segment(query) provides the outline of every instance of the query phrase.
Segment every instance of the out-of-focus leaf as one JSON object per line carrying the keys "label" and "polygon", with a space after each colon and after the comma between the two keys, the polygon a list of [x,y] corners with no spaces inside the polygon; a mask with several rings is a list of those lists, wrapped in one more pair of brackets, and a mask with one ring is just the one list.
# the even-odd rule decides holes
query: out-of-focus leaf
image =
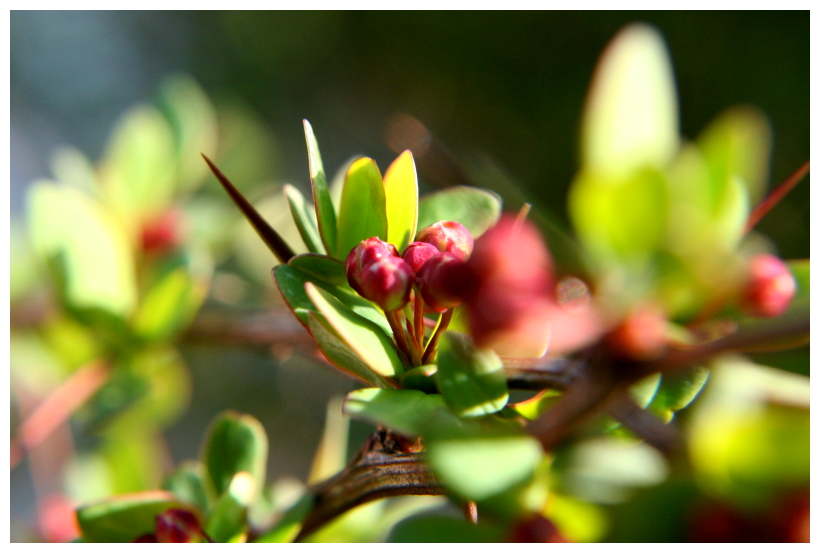
{"label": "out-of-focus leaf", "polygon": [[438,391],[434,375],[437,371],[437,365],[424,365],[410,369],[401,376],[401,383],[404,388],[422,391],[429,394],[437,393]]}
{"label": "out-of-focus leaf", "polygon": [[334,475],[343,469],[347,461],[349,419],[342,412],[342,399],[336,395],[329,401],[326,410],[325,426],[321,441],[314,455],[307,483],[310,486]]}
{"label": "out-of-focus leaf", "polygon": [[[175,148],[172,130],[168,122],[156,108],[145,105],[133,108],[121,118],[111,138],[100,168],[100,180],[105,193],[118,216],[128,224],[135,225],[145,217],[159,213],[169,205],[176,189],[176,169]],[[135,232],[137,227],[131,227]]]}
{"label": "out-of-focus leaf", "polygon": [[806,376],[810,376],[810,343],[798,348],[791,348],[786,350],[770,352],[755,352],[745,354],[749,357],[757,364],[771,367]]}
{"label": "out-of-focus leaf", "polygon": [[450,425],[457,425],[458,421],[448,410],[442,397],[437,394],[426,394],[417,390],[365,388],[352,391],[347,395],[343,407],[344,412],[356,418],[383,425],[403,434],[413,437],[420,436],[432,423],[440,423]]}
{"label": "out-of-focus leaf", "polygon": [[603,536],[608,526],[607,516],[600,506],[580,500],[576,498],[555,493],[551,489],[545,514],[556,526],[562,535],[572,542],[577,543],[590,543],[599,541]]}
{"label": "out-of-focus leaf", "polygon": [[627,259],[643,260],[662,243],[666,229],[666,187],[663,174],[652,170],[644,170],[629,175],[626,179],[618,181],[602,180],[589,173],[582,173],[573,184],[570,192],[569,209],[579,236],[587,249],[595,258],[599,265],[616,260]]}
{"label": "out-of-focus leaf", "polygon": [[308,155],[313,196],[313,202],[315,207],[319,231],[326,250],[336,257],[338,239],[337,234],[337,223],[336,212],[328,188],[327,181],[317,142],[311,126],[307,120],[303,120],[304,128],[308,151]]}
{"label": "out-of-focus leaf", "polygon": [[79,190],[39,181],[29,191],[29,230],[34,250],[55,269],[66,300],[75,309],[99,309],[125,320],[136,307],[137,297],[135,268],[130,244],[122,226],[103,205]]}
{"label": "out-of-focus leaf", "polygon": [[609,504],[622,502],[628,498],[631,490],[642,487],[657,485],[665,480],[669,472],[663,456],[652,447],[642,442],[634,443],[611,437],[600,437],[582,442],[559,455],[553,464],[554,471],[561,484],[560,488],[572,495],[582,499],[598,503]]}
{"label": "out-of-focus leaf", "polygon": [[362,362],[356,353],[333,329],[321,314],[311,311],[304,311],[306,317],[308,329],[320,350],[334,366],[368,384],[382,388],[391,388],[392,386],[382,375],[372,370]]}
{"label": "out-of-focus leaf", "polygon": [[423,436],[427,447],[426,456],[429,465],[440,482],[457,495],[468,500],[481,501],[503,493],[531,477],[542,456],[541,446],[537,440],[526,434],[516,422],[490,417],[476,421],[465,421],[459,426],[443,426],[425,429]]}
{"label": "out-of-focus leaf", "polygon": [[456,415],[470,417],[481,416],[497,412],[505,406],[509,395],[501,359],[491,350],[477,350],[467,335],[449,330],[442,336],[438,351],[438,371],[435,375],[439,390],[450,408]]}
{"label": "out-of-focus leaf", "polygon": [[216,502],[209,516],[206,525],[206,532],[217,543],[241,543],[246,540],[247,524],[247,510],[256,495],[256,491],[261,485],[249,472],[241,471],[233,475],[229,485]]}
{"label": "out-of-focus leaf", "polygon": [[726,188],[735,178],[739,178],[742,186],[747,190],[753,204],[759,202],[765,193],[765,181],[768,174],[771,143],[771,128],[765,116],[758,110],[750,106],[737,106],[727,110],[711,123],[698,139],[698,144],[703,152],[709,168],[711,186],[710,191],[711,206],[715,210],[723,200]]}
{"label": "out-of-focus leaf", "polygon": [[95,333],[90,329],[80,324],[73,318],[64,314],[56,314],[41,324],[39,331],[46,340],[49,349],[58,355],[67,368],[75,369],[103,355],[102,347]]}
{"label": "out-of-focus leaf", "polygon": [[233,411],[225,411],[213,423],[203,450],[203,461],[207,469],[206,480],[217,495],[221,495],[230,487],[237,473],[245,472],[250,475],[253,487],[249,493],[255,497],[264,481],[267,458],[268,442],[264,429],[257,419],[249,415],[240,414]]}
{"label": "out-of-focus leaf", "polygon": [[98,194],[99,190],[94,167],[90,161],[79,149],[69,146],[62,146],[57,148],[51,156],[49,165],[52,173],[57,181],[91,194]]}
{"label": "out-of-focus leaf", "polygon": [[500,197],[492,191],[465,186],[455,186],[422,197],[419,204],[418,229],[422,229],[441,220],[458,222],[465,226],[475,239],[496,223],[500,216],[502,203]]}
{"label": "out-of-focus leaf", "polygon": [[176,153],[178,172],[178,189],[183,192],[191,191],[201,184],[208,173],[208,167],[200,160],[200,153],[209,153],[217,151],[217,117],[212,105],[204,92],[194,79],[185,75],[175,75],[164,82],[160,91],[160,101],[176,137]]}
{"label": "out-of-focus leaf", "polygon": [[167,509],[185,507],[171,493],[162,491],[150,491],[116,497],[93,505],[81,507],[77,510],[77,519],[84,542],[119,543],[130,542],[141,535],[155,532],[155,517]]}
{"label": "out-of-focus leaf", "polygon": [[656,373],[641,380],[630,387],[630,393],[635,402],[641,407],[644,408],[649,405],[656,393],[661,381],[661,377],[660,373]]}
{"label": "out-of-focus leaf", "polygon": [[171,493],[182,502],[194,505],[203,513],[208,512],[209,508],[209,502],[205,485],[203,480],[205,471],[204,467],[199,461],[185,461],[165,479],[162,487]]}
{"label": "out-of-focus leaf", "polygon": [[669,422],[674,416],[675,412],[688,406],[698,395],[705,385],[709,377],[709,371],[702,367],[694,367],[676,373],[664,374],[654,397],[649,405],[649,409],[659,415],[665,422]]}
{"label": "out-of-focus leaf", "polygon": [[302,193],[296,188],[291,185],[285,185],[283,189],[289,205],[291,214],[302,239],[309,251],[314,253],[325,254],[326,252],[317,227],[315,210],[308,206]]}
{"label": "out-of-focus leaf", "polygon": [[386,201],[386,210],[388,225],[388,236],[387,241],[396,246],[400,253],[415,238],[418,215],[418,186],[416,170],[414,160],[411,152],[407,150],[400,155],[388,168],[384,176],[384,186]]}
{"label": "out-of-focus leaf", "polygon": [[741,357],[726,356],[712,361],[710,382],[703,395],[692,407],[690,415],[690,452],[697,482],[709,495],[716,495],[745,508],[764,507],[785,491],[810,484],[810,379],[806,377],[752,364]]}
{"label": "out-of-focus leaf", "polygon": [[796,292],[791,304],[790,309],[798,308],[805,305],[809,305],[810,301],[810,259],[796,260],[788,261],[787,264],[795,279],[796,283]]}
{"label": "out-of-focus leaf", "polygon": [[134,325],[136,332],[143,338],[150,341],[159,340],[167,340],[189,323],[202,303],[207,292],[207,282],[197,282],[189,273],[184,266],[176,266],[160,276],[147,292],[136,314]]}
{"label": "out-of-focus leaf", "polygon": [[256,540],[255,543],[289,543],[297,536],[301,529],[304,520],[307,516],[313,506],[314,498],[313,494],[305,494],[299,501],[290,508],[274,526],[271,530]]}
{"label": "out-of-focus leaf", "polygon": [[405,520],[396,525],[389,537],[390,543],[489,543],[501,541],[504,536],[504,531],[501,527],[484,524],[473,524],[462,519],[438,515],[419,515]]}
{"label": "out-of-focus leaf", "polygon": [[336,333],[370,370],[382,376],[389,377],[401,374],[404,370],[402,362],[391,340],[379,326],[349,309],[332,295],[311,283],[307,282],[304,289],[318,312],[324,316],[325,320],[333,329]]}
{"label": "out-of-focus leaf", "polygon": [[620,31],[603,53],[596,69],[583,117],[581,154],[583,167],[591,172],[619,179],[644,166],[663,167],[671,160],[677,150],[679,137],[677,100],[674,77],[664,41],[655,29],[643,24],[633,24]]}
{"label": "out-of-focus leaf", "polygon": [[345,180],[337,222],[338,242],[336,248],[332,250],[337,259],[344,260],[352,249],[363,240],[376,236],[386,241],[388,229],[386,207],[385,190],[381,174],[375,162],[369,158],[360,158],[349,167]]}

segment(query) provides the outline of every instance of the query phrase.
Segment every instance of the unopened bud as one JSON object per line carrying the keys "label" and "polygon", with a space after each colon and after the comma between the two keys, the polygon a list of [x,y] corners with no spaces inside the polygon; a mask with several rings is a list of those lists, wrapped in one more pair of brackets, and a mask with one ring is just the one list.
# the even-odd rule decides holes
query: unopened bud
{"label": "unopened bud", "polygon": [[416,241],[429,243],[435,246],[439,251],[453,254],[460,260],[464,261],[469,257],[473,249],[474,241],[470,233],[464,226],[457,222],[451,221],[440,221],[423,229],[417,233]]}
{"label": "unopened bud", "polygon": [[383,241],[376,237],[372,237],[361,242],[351,250],[345,261],[345,269],[349,284],[358,294],[363,295],[361,287],[362,272],[367,265],[381,258],[392,256],[398,257],[398,250],[391,244]]}
{"label": "unopened bud", "polygon": [[183,215],[181,211],[177,209],[171,209],[164,212],[158,216],[145,222],[142,229],[141,237],[142,247],[144,252],[149,253],[162,254],[174,249],[182,243],[183,239]]}
{"label": "unopened bud", "polygon": [[465,263],[452,253],[438,253],[426,262],[418,273],[417,278],[422,298],[427,306],[438,312],[443,312],[450,308],[461,304],[462,299],[458,289],[458,276],[461,272]]}
{"label": "unopened bud", "polygon": [[607,336],[607,341],[615,354],[637,360],[649,360],[657,358],[663,353],[667,345],[667,320],[663,311],[655,306],[644,306],[635,310],[624,319],[618,327]]}
{"label": "unopened bud", "polygon": [[182,509],[168,509],[156,517],[156,540],[160,543],[190,543],[203,541],[204,535],[203,531],[195,514]]}
{"label": "unopened bud", "polygon": [[555,524],[541,515],[535,515],[530,518],[522,521],[515,525],[509,538],[509,542],[514,543],[568,543],[568,541],[559,531]]}
{"label": "unopened bud", "polygon": [[795,279],[785,263],[776,256],[768,254],[758,254],[751,259],[749,276],[741,297],[740,306],[746,313],[761,317],[774,317],[782,314],[787,310],[796,291]]}
{"label": "unopened bud", "polygon": [[360,283],[361,287],[360,295],[376,303],[385,311],[390,311],[404,307],[409,301],[413,278],[413,272],[409,265],[398,256],[386,256],[367,264],[363,270]]}
{"label": "unopened bud", "polygon": [[425,263],[431,258],[440,253],[437,247],[430,243],[417,241],[409,244],[401,256],[408,264],[416,275]]}

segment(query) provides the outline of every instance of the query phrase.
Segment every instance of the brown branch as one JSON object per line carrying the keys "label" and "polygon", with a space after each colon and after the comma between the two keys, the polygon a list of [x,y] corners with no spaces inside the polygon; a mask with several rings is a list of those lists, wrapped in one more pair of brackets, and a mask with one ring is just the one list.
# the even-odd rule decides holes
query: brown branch
{"label": "brown branch", "polygon": [[613,395],[608,409],[608,413],[636,435],[670,459],[683,452],[685,443],[679,431],[674,425],[666,424],[647,410],[642,408],[634,402],[627,392],[621,392]]}
{"label": "brown branch", "polygon": [[301,530],[294,541],[299,541],[350,509],[370,501],[389,497],[409,495],[440,495],[444,492],[420,457],[420,444],[409,442],[384,430],[379,430],[369,438],[355,459],[339,474],[311,488],[314,499],[312,507],[304,521]]}
{"label": "brown branch", "polygon": [[74,411],[84,403],[106,383],[110,373],[110,367],[107,363],[97,360],[86,365],[77,370],[64,382],[48,396],[20,426],[16,436],[11,441],[11,469],[22,459],[25,450],[33,448],[40,444],[71,416]]}
{"label": "brown branch", "polygon": [[182,337],[184,342],[204,343],[224,345],[238,345],[257,346],[265,348],[278,344],[303,345],[311,349],[315,348],[315,341],[288,309],[280,308],[267,311],[241,314],[215,309],[202,312],[195,319]]}

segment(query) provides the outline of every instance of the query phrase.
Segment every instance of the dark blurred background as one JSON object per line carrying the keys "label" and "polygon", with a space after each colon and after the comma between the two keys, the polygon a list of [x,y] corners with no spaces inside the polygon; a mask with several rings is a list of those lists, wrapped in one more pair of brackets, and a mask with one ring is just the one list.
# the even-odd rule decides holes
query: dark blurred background
{"label": "dark blurred background", "polygon": [[[465,167],[493,167],[504,187],[515,186],[522,197],[566,223],[565,195],[577,165],[577,136],[582,107],[595,64],[606,43],[627,23],[643,20],[658,27],[668,44],[677,77],[682,134],[693,139],[721,110],[741,102],[756,105],[768,116],[775,133],[770,183],[778,184],[809,158],[810,12],[129,12],[11,12],[11,17],[11,217],[18,222],[23,216],[26,186],[34,179],[48,176],[48,160],[55,146],[71,144],[97,160],[118,117],[135,102],[151,101],[163,79],[176,71],[193,75],[214,102],[240,103],[254,112],[270,131],[267,177],[276,184],[290,182],[305,188],[309,179],[301,119],[308,118],[316,132],[329,175],[353,154],[369,154],[383,170],[395,156],[384,137],[397,114],[409,114],[426,126],[455,163]],[[303,479],[321,432],[327,399],[355,386],[318,363],[301,358],[278,362],[267,351],[190,345],[182,349],[193,376],[192,408],[167,434],[174,460],[195,456],[206,425],[217,412],[228,407],[254,414],[265,426],[271,439],[271,477],[292,473]],[[809,257],[809,187],[806,179],[759,225],[785,258]],[[12,517],[27,518],[32,507],[25,469],[12,472]],[[470,178],[471,172],[446,174],[421,173],[423,191],[440,182]],[[368,429],[353,426],[353,445]]]}

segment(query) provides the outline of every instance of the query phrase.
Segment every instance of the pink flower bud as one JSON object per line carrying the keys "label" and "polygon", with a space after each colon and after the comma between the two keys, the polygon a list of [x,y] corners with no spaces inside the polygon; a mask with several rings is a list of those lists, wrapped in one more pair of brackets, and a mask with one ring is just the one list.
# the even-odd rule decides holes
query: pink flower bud
{"label": "pink flower bud", "polygon": [[181,509],[168,509],[156,517],[156,538],[159,543],[183,543],[202,542],[204,535],[196,515],[188,511]]}
{"label": "pink flower bud", "polygon": [[360,283],[361,287],[360,295],[376,303],[385,311],[390,311],[404,307],[409,301],[411,289],[414,277],[413,272],[409,265],[398,256],[385,256],[367,264],[363,269]]}
{"label": "pink flower bud", "polygon": [[435,311],[444,313],[448,308],[460,305],[462,300],[458,287],[459,281],[458,277],[465,263],[453,253],[438,253],[427,261],[417,273],[417,281],[425,304]]}
{"label": "pink flower bud", "polygon": [[144,252],[154,254],[164,254],[178,247],[183,241],[184,228],[183,213],[178,209],[171,209],[164,212],[158,216],[145,222],[143,225],[141,236],[142,247]]}
{"label": "pink flower bud", "polygon": [[647,305],[637,308],[632,312],[611,332],[607,336],[607,342],[614,353],[617,355],[636,360],[650,360],[658,358],[665,351],[668,341],[666,333],[668,324],[665,314],[658,306]]}
{"label": "pink flower bud", "polygon": [[409,244],[401,256],[408,264],[416,275],[427,261],[440,253],[437,247],[427,242],[421,242],[417,241]]}
{"label": "pink flower bud", "polygon": [[453,254],[460,260],[464,261],[469,257],[473,249],[474,242],[473,238],[469,232],[464,226],[457,222],[451,221],[440,221],[423,229],[417,233],[416,241],[429,243],[435,246],[439,251]]}
{"label": "pink flower bud", "polygon": [[740,306],[742,310],[751,315],[762,317],[774,317],[782,314],[787,310],[796,291],[796,281],[784,262],[776,256],[768,254],[759,254],[752,257],[750,264],[750,271],[748,279],[740,299]]}
{"label": "pink flower bud", "polygon": [[349,284],[356,292],[362,295],[361,284],[362,273],[366,265],[383,257],[392,256],[398,257],[398,250],[391,244],[383,241],[376,237],[372,237],[361,242],[354,248],[350,252],[345,261],[345,269]]}

